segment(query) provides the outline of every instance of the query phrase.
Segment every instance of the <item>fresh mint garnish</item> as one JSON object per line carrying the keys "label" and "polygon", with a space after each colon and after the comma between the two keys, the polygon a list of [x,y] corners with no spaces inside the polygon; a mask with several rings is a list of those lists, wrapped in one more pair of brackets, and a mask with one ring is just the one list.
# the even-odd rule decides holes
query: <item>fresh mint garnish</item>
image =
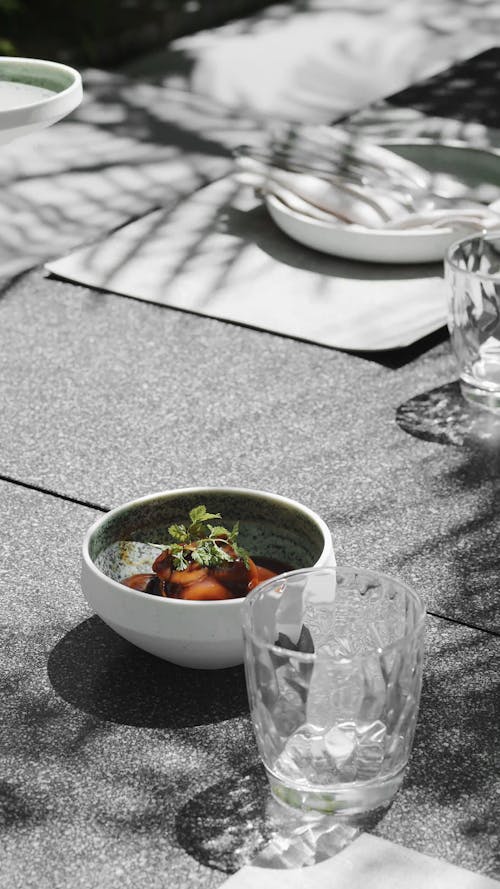
{"label": "fresh mint garnish", "polygon": [[192,509],[189,513],[190,524],[170,524],[168,531],[174,542],[166,544],[166,549],[170,552],[174,569],[179,571],[186,570],[193,561],[202,567],[217,568],[240,559],[244,562],[246,568],[249,568],[249,553],[237,543],[240,522],[236,522],[231,530],[220,524],[214,525],[210,524],[210,520],[222,518],[220,513],[215,514],[209,513],[203,504]]}

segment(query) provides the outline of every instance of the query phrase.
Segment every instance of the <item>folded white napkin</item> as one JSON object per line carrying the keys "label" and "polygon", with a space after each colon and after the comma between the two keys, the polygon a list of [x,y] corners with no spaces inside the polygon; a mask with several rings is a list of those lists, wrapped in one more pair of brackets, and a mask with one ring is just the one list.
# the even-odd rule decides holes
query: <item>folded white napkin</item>
{"label": "folded white napkin", "polygon": [[242,155],[236,158],[235,178],[241,184],[249,185],[263,194],[272,194],[292,210],[320,221],[334,225],[353,224],[373,229],[405,230],[425,227],[454,229],[461,231],[491,230],[500,227],[500,200],[484,205],[477,202],[468,202],[468,206],[457,199],[457,205],[440,206],[439,201],[433,206],[433,199],[422,189],[417,189],[415,193],[415,206],[411,206],[405,198],[411,193],[402,185],[397,185],[388,174],[386,184],[369,185],[352,182],[347,178],[334,181],[313,173],[295,172],[277,166],[278,162],[268,163],[250,156]]}
{"label": "folded white napkin", "polygon": [[279,870],[245,866],[223,884],[224,889],[424,889],[499,889],[500,883],[483,875],[473,873],[437,858],[433,858],[368,834],[362,834],[347,847],[330,859],[308,868]]}
{"label": "folded white napkin", "polygon": [[361,187],[347,183],[340,185],[311,174],[290,172],[274,166],[267,165],[253,158],[241,157],[236,160],[237,169],[236,178],[239,183],[250,185],[264,193],[273,194],[293,209],[324,221],[360,224],[372,228],[380,228],[389,218],[402,214],[402,205],[387,194],[373,188]]}

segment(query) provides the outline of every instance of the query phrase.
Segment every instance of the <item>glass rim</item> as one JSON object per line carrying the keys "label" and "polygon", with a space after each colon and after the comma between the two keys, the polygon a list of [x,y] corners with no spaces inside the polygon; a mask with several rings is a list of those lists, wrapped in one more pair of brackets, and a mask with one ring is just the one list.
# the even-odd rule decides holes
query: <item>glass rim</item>
{"label": "glass rim", "polygon": [[447,249],[444,258],[444,264],[457,273],[466,276],[472,277],[478,280],[482,280],[496,283],[500,282],[500,272],[496,274],[490,274],[482,272],[477,272],[462,268],[457,263],[453,258],[453,254],[459,246],[475,241],[486,242],[492,240],[500,240],[500,225],[497,230],[489,231],[485,230],[471,234],[465,237],[459,238],[452,243]]}
{"label": "glass rim", "polygon": [[[306,663],[313,663],[318,660],[326,659],[331,660],[331,655],[319,652],[303,652],[277,645],[263,639],[250,628],[250,615],[252,604],[266,589],[275,586],[277,581],[284,580],[291,577],[328,573],[334,574],[339,571],[348,570],[354,572],[373,574],[382,579],[393,582],[410,594],[412,601],[418,605],[419,613],[413,628],[386,645],[376,647],[369,653],[378,652],[385,652],[400,645],[407,639],[414,637],[422,628],[425,622],[427,610],[422,596],[405,582],[399,578],[374,569],[344,564],[345,565],[317,566],[297,569],[275,576],[261,583],[245,597],[242,603],[242,633],[252,639],[255,643],[269,651],[282,657],[291,656]],[[352,657],[341,658],[342,662],[347,663],[366,657],[366,654],[357,654]]]}

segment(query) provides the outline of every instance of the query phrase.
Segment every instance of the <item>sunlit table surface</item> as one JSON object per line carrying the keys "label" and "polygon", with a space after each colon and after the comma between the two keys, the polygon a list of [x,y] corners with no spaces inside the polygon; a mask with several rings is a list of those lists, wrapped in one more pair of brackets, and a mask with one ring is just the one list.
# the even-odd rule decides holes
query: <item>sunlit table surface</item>
{"label": "sunlit table surface", "polygon": [[[4,185],[3,228],[12,220],[12,259],[0,301],[0,489],[2,500],[2,664],[0,882],[10,889],[217,887],[241,865],[266,831],[268,790],[251,729],[242,667],[216,672],[188,671],[146,655],[114,634],[87,608],[79,584],[80,545],[86,528],[105,510],[147,492],[192,485],[226,485],[262,488],[300,500],[322,515],[332,531],[338,562],[369,566],[398,575],[421,592],[428,606],[427,651],[422,700],[413,753],[404,785],[391,808],[369,827],[376,835],[476,872],[498,877],[494,757],[498,731],[499,421],[493,414],[473,414],[461,401],[445,329],[406,351],[366,354],[349,353],[64,282],[48,276],[40,262],[95,237],[176,194],[177,198],[230,169],[229,142],[217,143],[215,111],[191,98],[184,129],[167,118],[181,115],[180,105],[146,114],[151,87],[95,71],[88,76],[90,100],[74,118],[0,158]],[[466,93],[465,120],[492,126],[500,73],[500,52],[488,54],[490,81],[474,64],[393,99],[394,108],[407,105],[457,119]],[[91,138],[94,154],[73,158],[79,135]],[[49,249],[43,235],[52,226],[55,233]],[[79,200],[80,222],[70,211]],[[443,90],[456,101],[443,102]]]}

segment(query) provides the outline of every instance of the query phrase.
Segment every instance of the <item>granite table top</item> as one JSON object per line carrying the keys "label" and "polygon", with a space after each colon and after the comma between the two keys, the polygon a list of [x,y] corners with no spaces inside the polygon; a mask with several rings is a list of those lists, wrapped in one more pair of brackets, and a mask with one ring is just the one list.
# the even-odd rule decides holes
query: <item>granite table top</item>
{"label": "granite table top", "polygon": [[[405,781],[391,808],[369,828],[381,837],[489,876],[499,877],[494,774],[498,724],[498,633],[500,421],[492,415],[472,413],[462,402],[445,332],[399,354],[367,355],[343,352],[56,280],[38,266],[5,284],[0,299],[0,459],[2,620],[0,653],[2,690],[0,806],[0,882],[9,889],[217,887],[240,866],[265,832],[267,787],[252,734],[242,668],[211,672],[184,670],[145,654],[120,638],[87,608],[79,584],[79,552],[84,531],[105,510],[147,492],[193,484],[259,487],[299,499],[321,514],[332,531],[338,560],[395,573],[421,591],[428,606],[427,657],[421,707],[413,753]],[[164,406],[174,377],[180,406],[199,393],[195,410],[179,410],[174,424]]]}

